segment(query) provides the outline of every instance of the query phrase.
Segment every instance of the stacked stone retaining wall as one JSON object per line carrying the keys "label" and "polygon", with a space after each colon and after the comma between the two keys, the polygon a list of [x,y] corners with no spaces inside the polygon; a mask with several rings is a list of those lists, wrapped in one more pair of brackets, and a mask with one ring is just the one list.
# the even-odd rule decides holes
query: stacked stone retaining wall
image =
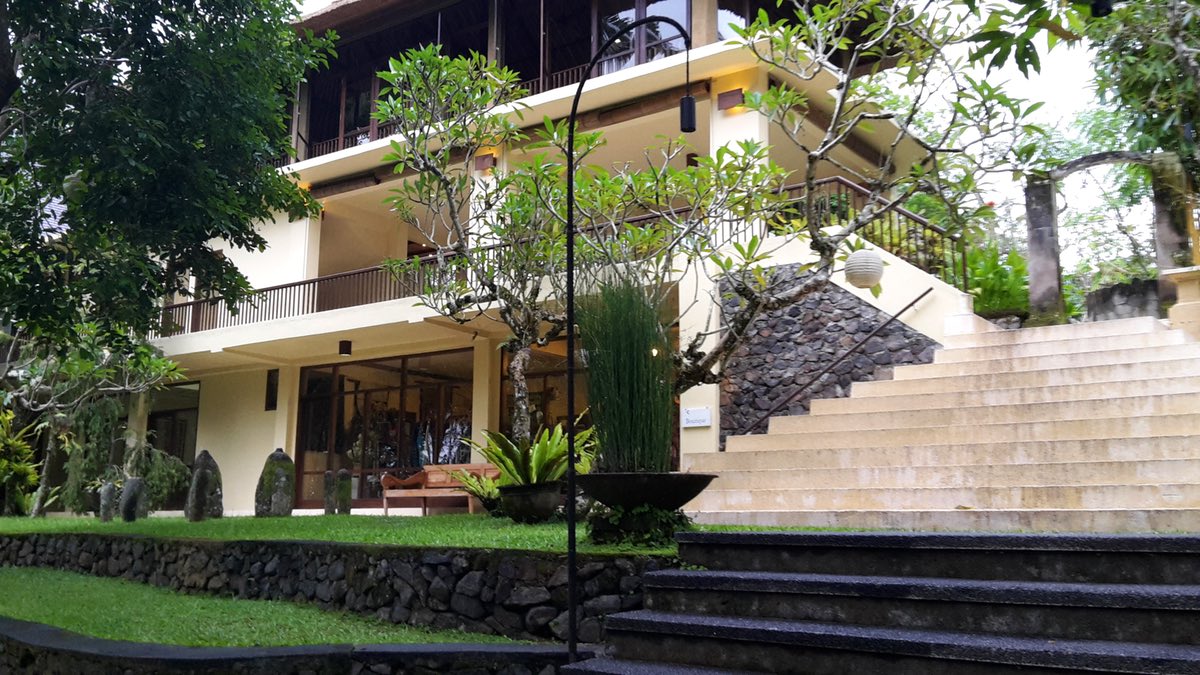
{"label": "stacked stone retaining wall", "polygon": [[[0,565],[50,568],[135,581],[180,591],[250,599],[288,600],[375,616],[394,623],[508,636],[519,639],[565,639],[567,631],[567,575],[564,555],[512,550],[442,550],[319,542],[187,540],[89,534],[34,534],[0,537]],[[579,568],[581,602],[579,639],[587,644],[602,641],[604,616],[642,607],[642,574],[676,564],[670,558],[639,556],[581,556]]]}

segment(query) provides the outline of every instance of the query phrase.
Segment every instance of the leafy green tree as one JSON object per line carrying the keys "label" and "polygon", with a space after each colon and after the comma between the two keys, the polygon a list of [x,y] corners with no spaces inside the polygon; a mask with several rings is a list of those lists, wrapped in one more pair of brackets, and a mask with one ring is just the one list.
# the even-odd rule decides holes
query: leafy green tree
{"label": "leafy green tree", "polygon": [[[32,515],[42,515],[50,489],[46,474],[62,447],[73,449],[72,433],[78,415],[102,399],[145,394],[182,377],[177,364],[162,356],[160,351],[148,344],[126,335],[114,340],[108,332],[92,323],[75,327],[75,341],[70,348],[61,348],[45,340],[24,339],[22,335],[7,336],[0,362],[0,410],[18,410],[36,419],[47,441],[42,463],[43,477],[33,504]],[[124,470],[130,475],[139,475],[146,463],[140,458],[146,451],[138,439],[128,439]]]}
{"label": "leafy green tree", "polygon": [[297,34],[291,23],[298,16],[291,0],[227,0],[210,4],[184,0],[110,0],[103,2],[48,2],[44,0],[0,0],[0,316],[34,336],[48,336],[64,344],[75,340],[74,326],[91,321],[106,331],[144,333],[158,321],[157,303],[170,294],[224,295],[230,303],[246,295],[249,285],[232,263],[213,247],[214,240],[249,250],[266,245],[254,225],[282,211],[296,216],[315,210],[314,200],[271,164],[290,149],[285,109],[305,70],[323,64],[330,41]]}

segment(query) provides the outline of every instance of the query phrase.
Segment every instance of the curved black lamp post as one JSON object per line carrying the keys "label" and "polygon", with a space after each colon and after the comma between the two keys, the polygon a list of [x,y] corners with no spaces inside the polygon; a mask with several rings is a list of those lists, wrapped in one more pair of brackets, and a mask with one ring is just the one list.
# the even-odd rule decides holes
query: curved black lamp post
{"label": "curved black lamp post", "polygon": [[575,163],[574,149],[576,120],[581,96],[592,71],[612,44],[638,27],[653,23],[666,23],[677,29],[683,39],[687,56],[685,67],[686,91],[680,102],[680,125],[682,133],[690,133],[696,130],[695,98],[691,95],[690,68],[691,35],[677,20],[662,16],[648,16],[642,19],[631,22],[606,40],[593,55],[577,87],[568,119],[567,157],[566,288],[567,372],[567,434],[568,454],[567,475],[568,491],[567,510],[568,532],[567,562],[568,582],[568,645],[569,661],[574,662],[577,657],[577,618],[578,598],[576,554],[577,550],[576,530],[575,381],[575,309],[574,305],[575,283],[574,267],[575,217],[575,193],[574,189]]}

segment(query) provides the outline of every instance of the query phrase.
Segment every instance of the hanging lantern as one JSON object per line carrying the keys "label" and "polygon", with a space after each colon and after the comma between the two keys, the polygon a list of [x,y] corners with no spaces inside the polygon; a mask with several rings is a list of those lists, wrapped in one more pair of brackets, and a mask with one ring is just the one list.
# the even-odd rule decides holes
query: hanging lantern
{"label": "hanging lantern", "polygon": [[845,261],[844,270],[846,279],[849,283],[857,288],[871,288],[879,284],[883,274],[883,261],[876,251],[865,249],[861,249],[851,253]]}

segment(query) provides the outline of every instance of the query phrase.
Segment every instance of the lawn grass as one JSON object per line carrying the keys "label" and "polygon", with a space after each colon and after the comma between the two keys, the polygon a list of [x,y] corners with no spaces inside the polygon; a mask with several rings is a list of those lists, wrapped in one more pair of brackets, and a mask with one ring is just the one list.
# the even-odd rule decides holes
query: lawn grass
{"label": "lawn grass", "polygon": [[[533,525],[517,524],[507,518],[494,518],[484,515],[453,514],[423,517],[339,516],[298,516],[283,518],[230,517],[193,523],[181,518],[149,518],[130,523],[118,522],[102,523],[94,518],[0,518],[0,534],[57,533],[137,534],[160,537],[226,540],[302,540],[445,548],[502,549],[566,552],[566,525],[562,522]],[[579,528],[580,552],[606,554],[627,553],[671,555],[676,552],[675,547],[653,549],[612,546],[593,546],[587,543],[583,524]]]}
{"label": "lawn grass", "polygon": [[[131,523],[117,522],[103,523],[90,517],[0,518],[0,536],[35,533],[88,533],[224,540],[303,540],[420,547],[525,550],[559,553],[566,551],[566,524],[561,522],[533,525],[518,524],[506,518],[494,518],[484,515],[454,514],[423,517],[341,516],[297,516],[286,518],[231,517],[194,523],[178,518],[148,518]],[[586,527],[579,524],[579,549],[581,553],[610,554],[676,555],[676,546],[650,548],[606,545],[597,546],[587,543]],[[700,530],[711,531],[784,529],[778,528],[719,526],[696,526]]]}
{"label": "lawn grass", "polygon": [[503,637],[448,631],[433,631],[407,626],[399,626],[371,618],[280,601],[240,600],[178,594],[165,589],[114,579],[100,578],[47,569],[0,567],[0,615],[49,625],[100,638],[190,646],[277,646],[323,644],[356,644],[465,642],[512,643]]}

